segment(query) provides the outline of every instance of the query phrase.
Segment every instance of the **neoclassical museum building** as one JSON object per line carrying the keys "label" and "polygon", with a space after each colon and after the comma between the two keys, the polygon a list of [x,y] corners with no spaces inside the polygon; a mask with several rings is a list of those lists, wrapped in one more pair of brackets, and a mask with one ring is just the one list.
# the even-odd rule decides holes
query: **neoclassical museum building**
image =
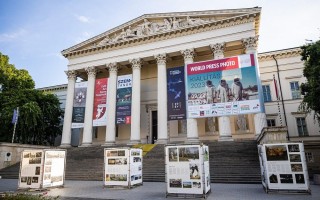
{"label": "neoclassical museum building", "polygon": [[[63,56],[68,59],[68,68],[66,72],[68,79],[66,103],[61,146],[66,147],[71,145],[72,133],[77,130],[80,136],[80,146],[126,144],[149,143],[190,143],[202,141],[218,141],[248,139],[255,139],[267,125],[291,125],[290,122],[299,123],[303,134],[304,115],[295,111],[290,112],[298,118],[291,119],[279,118],[279,112],[283,113],[285,107],[270,103],[261,105],[261,112],[216,116],[193,118],[187,116],[172,118],[168,117],[171,109],[182,105],[173,103],[168,100],[169,92],[174,90],[170,86],[168,70],[186,66],[195,63],[238,56],[244,54],[248,54],[256,58],[257,70],[259,72],[257,47],[258,45],[261,7],[252,8],[148,14],[139,17],[62,51]],[[259,91],[264,99],[276,100],[281,92],[274,88],[274,80],[278,80],[275,67],[268,68],[274,61],[273,54],[299,54],[300,49],[291,49],[286,51],[261,54],[258,59],[266,61],[260,67],[260,71],[267,78],[261,79],[260,73],[257,75]],[[294,80],[303,81],[302,74],[294,73],[288,76],[288,90],[297,89]],[[101,115],[105,116],[105,121],[94,119]],[[102,83],[108,82],[105,86],[97,87]],[[277,97],[271,96],[276,91]],[[118,117],[119,113],[126,117]],[[265,110],[270,111],[266,116]],[[308,129],[315,130],[315,126]],[[242,74],[243,79],[247,74]],[[100,101],[100,106],[95,104]]]}

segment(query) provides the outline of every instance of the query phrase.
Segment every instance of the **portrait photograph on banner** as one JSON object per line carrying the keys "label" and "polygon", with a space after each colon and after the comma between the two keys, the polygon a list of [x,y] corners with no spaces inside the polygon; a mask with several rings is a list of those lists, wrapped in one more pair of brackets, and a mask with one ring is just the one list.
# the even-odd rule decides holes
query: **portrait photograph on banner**
{"label": "portrait photograph on banner", "polygon": [[194,63],[187,65],[187,101],[188,117],[193,118],[230,115],[244,114],[261,112],[261,105],[259,93],[258,79],[255,58],[255,54],[246,54],[238,56],[202,62]]}
{"label": "portrait photograph on banner", "polygon": [[107,111],[106,113],[107,107],[107,84],[108,80],[107,78],[103,78],[101,79],[97,79],[95,82],[94,102],[93,117],[93,126],[105,126],[106,124],[107,118],[106,120],[107,115]]}
{"label": "portrait photograph on banner", "polygon": [[73,105],[72,124],[72,128],[83,128],[84,126],[85,107],[86,103],[87,87],[87,81],[83,82],[77,82],[75,85],[74,94]]}
{"label": "portrait photograph on banner", "polygon": [[132,74],[128,75],[118,76],[117,85],[116,107],[116,123],[119,124],[131,124],[131,113],[132,93]]}

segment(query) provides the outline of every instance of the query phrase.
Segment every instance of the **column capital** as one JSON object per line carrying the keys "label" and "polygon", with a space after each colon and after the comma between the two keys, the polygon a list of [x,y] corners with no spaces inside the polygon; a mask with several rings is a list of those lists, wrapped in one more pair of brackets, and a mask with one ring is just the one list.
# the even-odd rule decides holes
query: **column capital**
{"label": "column capital", "polygon": [[154,55],[155,60],[156,58],[157,64],[166,64],[166,60],[167,58],[165,53],[161,54]]}
{"label": "column capital", "polygon": [[223,43],[210,44],[210,47],[213,53],[214,57],[222,55],[224,55],[225,46],[225,42],[221,42]]}
{"label": "column capital", "polygon": [[131,63],[132,67],[132,69],[141,69],[142,65],[142,59],[138,58],[134,58],[136,59],[130,59],[129,62]]}
{"label": "column capital", "polygon": [[183,55],[185,60],[188,59],[193,59],[195,55],[195,53],[194,48],[192,48],[183,50],[180,51],[182,55]]}
{"label": "column capital", "polygon": [[92,66],[93,67],[89,67],[85,68],[86,73],[87,71],[88,77],[95,77],[97,72],[96,68]]}
{"label": "column capital", "polygon": [[114,63],[110,63],[106,64],[106,66],[110,73],[111,72],[117,72],[119,68],[118,64],[115,62]]}
{"label": "column capital", "polygon": [[253,36],[255,37],[251,37],[242,39],[242,43],[246,50],[247,53],[248,49],[250,51],[255,51],[257,50],[258,40],[259,36]]}
{"label": "column capital", "polygon": [[77,76],[77,72],[74,70],[69,70],[65,72],[68,78],[68,80],[75,80]]}

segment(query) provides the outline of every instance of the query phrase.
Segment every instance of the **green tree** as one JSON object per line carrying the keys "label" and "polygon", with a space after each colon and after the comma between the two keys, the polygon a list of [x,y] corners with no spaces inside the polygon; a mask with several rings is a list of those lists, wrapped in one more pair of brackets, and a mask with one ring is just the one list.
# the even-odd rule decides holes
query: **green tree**
{"label": "green tree", "polygon": [[61,133],[61,126],[62,112],[58,98],[54,95],[50,94],[34,89],[34,82],[27,70],[17,70],[13,65],[9,64],[9,57],[0,53],[0,83],[3,84],[3,90],[0,94],[0,141],[5,142],[11,142],[13,130],[13,124],[11,123],[13,115],[13,110],[19,106],[19,117],[16,130],[15,142],[27,144],[38,144],[45,145],[54,143],[54,138]]}
{"label": "green tree", "polygon": [[303,75],[306,77],[307,81],[301,85],[301,91],[304,96],[302,103],[300,105],[299,110],[309,113],[314,110],[314,116],[320,123],[320,100],[319,96],[320,92],[320,41],[317,42],[302,46],[301,48],[302,50],[301,55],[304,62],[304,66]]}

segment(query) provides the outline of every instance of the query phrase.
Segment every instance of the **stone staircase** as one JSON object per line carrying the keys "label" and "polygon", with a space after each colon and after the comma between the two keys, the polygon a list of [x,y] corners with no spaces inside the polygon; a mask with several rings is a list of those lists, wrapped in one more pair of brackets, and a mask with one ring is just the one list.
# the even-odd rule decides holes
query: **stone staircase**
{"label": "stone staircase", "polygon": [[[260,171],[258,155],[256,142],[254,141],[217,142],[204,142],[209,146],[210,156],[210,168],[211,182],[216,183],[261,183],[260,176]],[[91,146],[93,147],[79,148],[81,147],[67,149],[66,171],[65,180],[88,180],[103,181],[104,160],[104,147],[98,146]],[[143,181],[148,182],[165,182],[165,176],[164,145],[157,145],[147,154],[143,158]],[[17,179],[19,175],[19,163],[1,170],[0,171],[1,178]]]}

